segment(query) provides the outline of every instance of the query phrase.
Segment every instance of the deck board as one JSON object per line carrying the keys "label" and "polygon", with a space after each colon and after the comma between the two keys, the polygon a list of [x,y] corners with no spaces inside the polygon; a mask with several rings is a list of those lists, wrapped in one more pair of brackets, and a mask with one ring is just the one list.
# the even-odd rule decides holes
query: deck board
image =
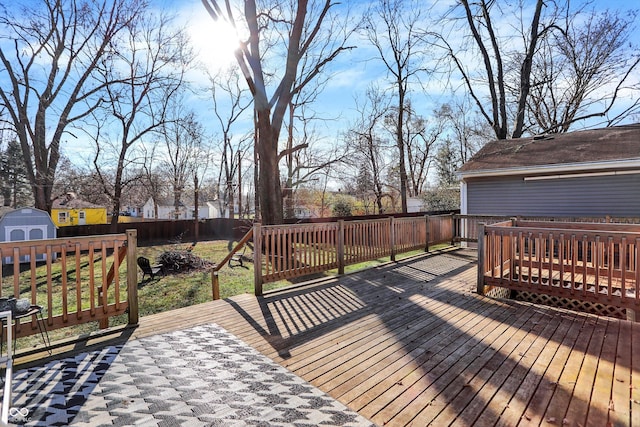
{"label": "deck board", "polygon": [[[383,390],[401,382],[402,378],[402,368],[408,365],[412,367],[418,366],[430,357],[435,350],[434,346],[438,343],[438,335],[452,333],[453,329],[458,328],[463,332],[474,327],[479,327],[479,322],[484,319],[486,324],[489,320],[480,316],[474,316],[470,311],[459,316],[456,322],[450,326],[442,323],[428,330],[424,329],[422,335],[417,335],[414,340],[385,358],[370,362],[361,368],[367,369],[358,378],[352,375],[353,381],[357,384],[354,388],[351,383],[346,383],[331,391],[353,405],[358,406],[357,396],[364,404],[370,400],[365,396],[359,397],[365,390],[370,395],[375,395],[377,390]],[[368,374],[367,370],[376,373],[375,377]],[[428,317],[432,324],[436,320],[432,317]],[[475,308],[471,305],[470,309]]]}
{"label": "deck board", "polygon": [[[499,339],[493,343],[507,342],[509,337],[507,319],[499,323],[492,319],[482,316],[477,316],[482,321],[476,325],[470,325],[457,340],[452,342],[450,346],[453,352],[449,354],[445,353],[431,359],[424,367],[429,368],[428,377],[423,377],[411,387],[417,392],[421,391],[420,399],[415,400],[398,414],[398,420],[406,420],[414,414],[419,407],[423,405],[422,401],[432,402],[426,409],[431,413],[440,411],[442,407],[447,406],[451,409],[465,407],[461,402],[453,399],[448,401],[439,395],[439,391],[445,389],[448,384],[456,378],[471,378],[476,371],[486,363],[486,358],[492,356],[491,352],[482,353],[487,348],[483,342],[488,336],[490,340]],[[441,362],[450,358],[458,361],[452,365]]]}
{"label": "deck board", "polygon": [[550,361],[544,369],[543,378],[539,383],[522,416],[518,425],[527,426],[543,425],[546,421],[545,416],[546,411],[556,389],[559,380],[566,362],[572,350],[574,342],[579,333],[583,328],[586,319],[582,316],[576,315],[571,317],[567,316],[570,320],[563,323],[569,323],[569,330],[558,346],[554,349],[549,347],[550,352],[555,351]]}
{"label": "deck board", "polygon": [[[595,377],[589,411],[593,413],[589,416],[591,425],[607,425],[607,419],[610,409],[624,413],[626,408],[626,417],[628,420],[629,394],[628,386],[626,396],[616,395],[613,390],[615,379],[614,371],[615,365],[607,361],[616,359],[618,339],[620,332],[620,326],[619,322],[608,322],[607,329],[603,340],[601,352],[597,360],[596,359],[598,375],[593,371],[594,378]],[[605,399],[592,398],[594,396],[605,396],[611,395],[610,402]],[[621,363],[618,367],[622,368]],[[613,401],[613,405],[609,404]]]}
{"label": "deck board", "polygon": [[[524,395],[529,389],[524,381],[527,377],[532,378],[529,374],[534,363],[548,344],[549,337],[554,335],[559,326],[558,322],[554,318],[547,321],[543,315],[535,320],[529,333],[521,342],[501,368],[508,366],[509,370],[505,370],[506,378],[491,400],[487,402],[487,406],[498,408],[503,404],[504,410],[500,413],[496,411],[485,411],[476,419],[475,426],[494,426],[500,418],[509,425],[515,425],[524,408],[518,406],[518,401],[525,401]],[[521,389],[524,393],[518,394]]]}
{"label": "deck board", "polygon": [[[631,378],[631,373],[632,347],[630,337],[632,336],[631,331],[631,322],[624,322],[619,325],[619,332],[617,337],[617,346],[615,352],[615,358],[616,362],[612,378],[612,400],[617,403],[614,411],[609,410],[609,414],[613,425],[624,425],[625,420],[628,420],[630,415],[630,406],[634,404],[630,395],[633,386],[630,382]],[[630,401],[630,405],[625,404],[628,398]],[[640,411],[640,403],[635,407]]]}
{"label": "deck board", "polygon": [[[494,354],[489,348],[499,348],[511,338],[511,334],[505,333],[502,329],[491,326],[490,334],[483,338],[480,345],[478,345],[458,362],[460,370],[449,371],[456,376],[447,386],[442,385],[443,390],[439,392],[437,388],[433,393],[441,393],[436,396],[438,406],[432,405],[424,409],[416,418],[416,422],[426,423],[431,422],[435,425],[448,425],[456,419],[458,415],[474,398],[476,394],[472,381],[483,367]],[[433,384],[438,387],[439,380]],[[483,335],[476,335],[477,339]],[[455,405],[450,404],[455,401]]]}
{"label": "deck board", "polygon": [[[528,335],[527,324],[536,323],[541,317],[541,313],[535,312],[531,318],[532,313],[527,309],[527,315],[519,315],[517,326],[508,339],[500,348],[495,349],[491,357],[470,382],[470,387],[476,392],[472,400],[456,418],[453,425],[474,425],[478,417],[485,411],[491,412],[491,417],[502,413],[505,402],[500,402],[498,407],[488,405],[509,374],[512,367],[509,362],[512,357],[518,357],[516,349]],[[494,350],[493,346],[488,348],[489,352]]]}
{"label": "deck board", "polygon": [[568,405],[576,389],[576,385],[582,364],[585,358],[588,347],[591,341],[591,337],[597,326],[598,319],[589,319],[584,323],[588,326],[581,329],[576,338],[573,348],[564,364],[564,366],[548,408],[545,414],[545,418],[547,422],[557,422],[562,423],[565,418]]}
{"label": "deck board", "polygon": [[505,427],[518,425],[521,420],[527,418],[526,411],[528,405],[533,401],[533,397],[541,386],[544,386],[544,380],[545,372],[556,354],[562,343],[567,337],[570,329],[573,323],[570,321],[565,321],[559,316],[548,316],[550,325],[555,323],[556,327],[552,335],[545,341],[539,341],[542,345],[539,349],[539,353],[535,355],[531,354],[527,356],[534,359],[533,364],[531,365],[527,374],[523,379],[518,389],[513,395],[500,419],[495,425]]}
{"label": "deck board", "polygon": [[223,327],[259,351],[379,425],[392,426],[418,425],[497,426],[561,425],[564,420],[573,424],[629,426],[640,425],[640,367],[637,362],[640,351],[640,324],[522,302],[481,297],[474,293],[476,276],[475,258],[470,251],[460,250],[427,255],[361,272],[268,294],[260,299],[248,294],[142,318],[132,338],[213,322]]}

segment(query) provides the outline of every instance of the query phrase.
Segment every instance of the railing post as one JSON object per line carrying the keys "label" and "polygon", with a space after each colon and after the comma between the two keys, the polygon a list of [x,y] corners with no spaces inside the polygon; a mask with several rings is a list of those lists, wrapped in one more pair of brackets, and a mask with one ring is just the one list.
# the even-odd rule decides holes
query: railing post
{"label": "railing post", "polygon": [[627,308],[626,309],[626,318],[628,321],[635,322],[637,321],[636,312],[637,311]]}
{"label": "railing post", "polygon": [[263,292],[262,285],[263,284],[262,277],[262,246],[261,223],[255,223],[253,227],[254,253],[254,292],[256,296],[262,296]]}
{"label": "railing post", "polygon": [[455,214],[453,213],[450,214],[451,220],[450,219],[451,229],[451,239],[450,243],[452,247],[453,246],[455,245]]}
{"label": "railing post", "polygon": [[393,216],[391,216],[390,219],[389,223],[390,229],[390,237],[391,253],[390,257],[391,261],[396,261],[396,257],[395,236],[395,220]]}
{"label": "railing post", "polygon": [[345,268],[345,262],[344,239],[344,220],[338,220],[338,237],[337,241],[338,245],[337,249],[338,265],[338,274],[343,275]]}
{"label": "railing post", "polygon": [[212,272],[212,296],[213,300],[218,300],[221,298],[220,297],[219,276],[218,271],[214,270]]}
{"label": "railing post", "polygon": [[127,284],[128,306],[128,321],[129,325],[137,325],[139,321],[138,291],[137,284],[137,230],[135,229],[126,229],[127,243]]}
{"label": "railing post", "polygon": [[425,215],[425,252],[429,252],[430,228],[429,219],[429,215]]}
{"label": "railing post", "polygon": [[477,295],[484,295],[484,277],[485,255],[485,223],[478,223],[478,237],[477,248],[478,252],[477,259]]}

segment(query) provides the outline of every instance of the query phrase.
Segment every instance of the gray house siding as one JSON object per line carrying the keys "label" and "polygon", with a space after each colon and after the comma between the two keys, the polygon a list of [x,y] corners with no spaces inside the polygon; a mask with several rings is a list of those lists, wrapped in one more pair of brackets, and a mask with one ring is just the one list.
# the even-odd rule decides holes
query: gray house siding
{"label": "gray house siding", "polygon": [[558,179],[526,180],[521,176],[468,179],[467,184],[467,214],[505,215],[507,216],[530,215],[566,217],[577,216],[588,217],[601,216],[640,217],[640,173],[622,175],[575,177]]}
{"label": "gray house siding", "polygon": [[[51,239],[56,238],[56,228],[49,215],[45,212],[37,209],[29,208],[24,208],[11,211],[4,214],[0,219],[0,241],[12,241],[35,240]],[[13,257],[5,257],[3,262],[9,264],[13,263]],[[46,254],[41,254],[37,256],[37,261],[42,261],[46,259]],[[29,256],[20,257],[20,262],[29,262]]]}

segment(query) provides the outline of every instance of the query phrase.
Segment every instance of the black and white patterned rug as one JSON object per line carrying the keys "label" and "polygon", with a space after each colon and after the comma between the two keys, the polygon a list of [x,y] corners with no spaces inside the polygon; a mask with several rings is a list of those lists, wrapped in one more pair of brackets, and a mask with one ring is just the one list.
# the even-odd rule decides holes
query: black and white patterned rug
{"label": "black and white patterned rug", "polygon": [[210,324],[185,330],[130,341],[120,346],[109,346],[99,350],[52,362],[45,365],[15,372],[13,382],[13,404],[10,422],[33,426],[203,426],[373,426],[372,423],[250,347],[217,325]]}

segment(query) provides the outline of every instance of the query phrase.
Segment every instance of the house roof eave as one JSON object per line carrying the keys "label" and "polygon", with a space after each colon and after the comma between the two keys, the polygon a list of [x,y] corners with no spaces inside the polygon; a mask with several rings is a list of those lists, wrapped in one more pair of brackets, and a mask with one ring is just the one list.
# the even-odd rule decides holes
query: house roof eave
{"label": "house roof eave", "polygon": [[608,161],[561,164],[538,165],[532,166],[508,168],[478,170],[464,171],[457,172],[457,176],[463,180],[475,178],[509,176],[536,175],[561,174],[584,172],[593,172],[606,170],[610,171],[615,170],[627,170],[636,168],[640,169],[640,157],[634,159],[614,160]]}

